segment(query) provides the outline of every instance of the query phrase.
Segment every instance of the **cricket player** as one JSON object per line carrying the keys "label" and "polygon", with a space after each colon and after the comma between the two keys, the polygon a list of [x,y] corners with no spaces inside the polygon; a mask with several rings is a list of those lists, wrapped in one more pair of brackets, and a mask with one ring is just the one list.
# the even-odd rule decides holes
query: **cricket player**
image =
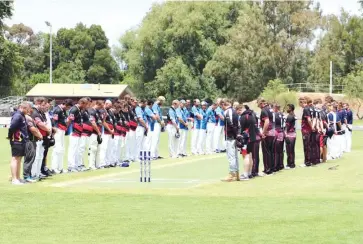
{"label": "cricket player", "polygon": [[343,103],[341,102],[339,102],[338,105],[338,113],[341,120],[341,131],[339,135],[340,135],[339,140],[340,138],[341,150],[341,154],[342,156],[346,149],[346,141],[347,119],[347,115],[346,111],[343,107]]}
{"label": "cricket player", "polygon": [[321,130],[320,147],[320,151],[322,163],[327,161],[327,139],[328,139],[327,135],[328,125],[328,120],[327,116],[328,114],[326,105],[323,105],[321,108],[320,114],[322,131]]}
{"label": "cricket player", "polygon": [[202,105],[200,112],[201,118],[201,123],[198,137],[197,152],[200,155],[204,155],[206,152],[206,145],[207,127],[207,102],[203,101],[201,105]]}
{"label": "cricket player", "polygon": [[154,129],[151,136],[152,136],[151,147],[151,156],[153,160],[162,158],[159,154],[159,149],[160,135],[163,128],[164,130],[165,125],[162,112],[161,107],[165,101],[165,97],[163,96],[159,96],[155,102],[152,107],[152,110],[156,117],[156,121],[154,127]]}
{"label": "cricket player", "polygon": [[48,98],[49,99],[45,98],[46,102],[42,112],[44,113],[47,128],[51,130],[51,134],[48,136],[43,138],[43,144],[44,150],[41,168],[41,175],[46,176],[44,177],[52,176],[52,172],[47,168],[47,158],[48,152],[50,145],[50,141],[51,135],[52,137],[55,132],[56,128],[53,128],[52,125],[51,117],[50,112],[50,108],[52,99]]}
{"label": "cricket player", "polygon": [[[242,149],[241,153],[244,159],[244,171],[242,175],[241,173],[240,179],[245,181],[250,179],[254,177],[252,173],[253,161],[253,152],[256,146],[257,136],[259,133],[255,113],[250,109],[248,105],[237,105],[237,113],[240,114],[240,136],[244,134],[247,138],[247,144],[244,149]],[[244,106],[245,110],[242,112]]]}
{"label": "cricket player", "polygon": [[310,161],[312,165],[316,165],[320,163],[320,135],[322,130],[321,126],[320,109],[320,104],[322,103],[320,99],[316,99],[311,103],[312,104],[308,103],[312,116],[312,130],[310,136],[310,144],[309,142],[310,148]]}
{"label": "cricket player", "polygon": [[101,157],[101,168],[109,168],[115,162],[112,162],[113,158],[113,147],[112,149],[113,142],[112,142],[115,132],[115,122],[114,115],[111,109],[112,107],[112,103],[110,100],[106,100],[104,108],[105,112],[105,120],[103,124],[104,128],[104,132],[102,137],[101,152],[100,151]]}
{"label": "cricket player", "polygon": [[147,136],[149,133],[149,128],[147,122],[147,116],[145,112],[145,108],[147,104],[147,102],[145,99],[141,99],[138,106],[135,108],[136,116],[136,117],[138,121],[138,125],[136,131],[136,151],[139,156],[136,161],[139,162],[141,161],[141,157],[140,159],[141,154],[139,153],[143,152],[145,140]]}
{"label": "cricket player", "polygon": [[25,115],[27,126],[28,131],[29,139],[30,140],[25,143],[25,154],[23,166],[23,176],[25,181],[31,183],[33,183],[37,181],[31,177],[31,172],[32,166],[34,162],[36,154],[36,141],[44,139],[43,138],[43,137],[38,129],[35,124],[34,121],[30,115],[33,113],[32,104],[28,103],[29,106]]}
{"label": "cricket player", "polygon": [[88,102],[87,98],[83,98],[79,100],[78,104],[75,105],[70,109],[69,114],[67,119],[67,123],[72,125],[72,130],[69,138],[68,157],[68,172],[78,172],[77,164],[78,165],[80,160],[79,157],[79,151],[81,135],[83,131],[82,120],[82,115],[81,111],[87,106]]}
{"label": "cricket player", "polygon": [[300,105],[303,109],[301,128],[303,142],[304,154],[304,164],[301,165],[301,167],[307,167],[311,166],[311,147],[310,143],[311,139],[311,134],[313,129],[312,116],[312,112],[311,107],[307,104],[311,104],[311,99],[307,97],[303,98],[300,98],[299,101]]}
{"label": "cricket player", "polygon": [[295,154],[296,134],[296,121],[297,119],[294,112],[295,108],[296,107],[292,104],[288,104],[287,106],[287,110],[288,114],[286,119],[285,134],[286,149],[287,159],[287,165],[284,169],[291,169],[295,168]]}
{"label": "cricket player", "polygon": [[202,115],[200,114],[201,112],[199,107],[200,105],[200,101],[199,99],[195,99],[194,101],[194,105],[191,110],[191,114],[193,118],[192,138],[191,145],[191,151],[193,155],[196,155],[198,152],[197,148],[198,144],[199,138],[200,133],[199,133],[201,125]]}
{"label": "cricket player", "polygon": [[216,115],[216,126],[214,130],[213,141],[214,141],[214,145],[213,145],[215,152],[219,153],[221,152],[225,152],[225,141],[224,128],[225,126],[224,119],[223,102],[221,98],[217,99],[217,106],[218,106],[215,111]]}
{"label": "cricket player", "polygon": [[344,107],[346,111],[346,118],[347,122],[346,129],[346,147],[345,151],[347,152],[351,152],[352,142],[352,134],[353,116],[353,112],[350,110],[349,105],[347,102]]}
{"label": "cricket player", "polygon": [[333,160],[339,158],[339,150],[338,146],[339,146],[337,139],[337,128],[338,120],[336,112],[338,107],[334,106],[329,106],[328,109],[329,113],[328,114],[328,124],[329,128],[327,133],[328,135],[327,146],[328,154],[327,159],[329,160]]}
{"label": "cricket player", "polygon": [[274,173],[274,150],[273,152],[274,146],[275,137],[274,122],[274,118],[273,111],[270,107],[268,103],[263,99],[259,99],[259,107],[261,108],[260,123],[261,123],[260,128],[261,126],[262,147],[264,166],[264,173],[268,175],[270,175]]}
{"label": "cricket player", "polygon": [[177,115],[176,110],[179,106],[179,101],[175,99],[172,103],[171,107],[169,109],[167,116],[168,123],[166,128],[168,133],[168,138],[169,138],[168,142],[169,154],[171,158],[178,158],[178,150],[180,134],[178,119]]}
{"label": "cricket player", "polygon": [[[51,133],[51,129],[47,126],[44,111],[46,107],[46,99],[43,97],[38,97],[40,98],[35,98],[34,103],[35,105],[33,109],[32,117],[36,125],[43,137],[44,138],[50,135]],[[36,154],[34,162],[32,166],[32,177],[38,179],[42,178],[41,177],[41,168],[43,160],[44,155],[44,151],[43,140],[37,141],[36,146]]]}
{"label": "cricket player", "polygon": [[216,125],[216,112],[215,112],[217,105],[216,103],[213,103],[207,110],[206,114],[207,118],[207,127],[206,146],[206,153],[208,154],[212,154],[214,151],[214,132]]}
{"label": "cricket player", "polygon": [[93,132],[93,128],[91,123],[90,121],[90,117],[88,111],[88,109],[92,106],[90,98],[86,98],[88,102],[87,103],[85,107],[81,110],[82,122],[82,132],[80,142],[79,151],[79,155],[78,157],[79,159],[77,167],[78,171],[86,171],[87,169],[85,166],[83,158],[84,154],[84,153],[88,147],[89,143],[89,139]]}
{"label": "cricket player", "polygon": [[186,103],[186,101],[185,100],[181,100],[179,104],[180,104],[178,109],[176,110],[178,119],[179,120],[180,136],[178,150],[178,156],[182,157],[186,157],[187,156],[186,152],[186,148],[188,132],[189,127],[188,124],[189,112],[187,108],[185,107]]}
{"label": "cricket player", "polygon": [[146,116],[146,121],[148,128],[148,132],[145,137],[142,151],[146,152],[147,158],[147,160],[151,160],[151,156],[152,140],[155,129],[155,126],[157,122],[157,116],[154,112],[152,108],[153,104],[154,104],[153,101],[149,100],[147,103],[144,111]]}
{"label": "cricket player", "polygon": [[122,125],[125,131],[122,135],[121,140],[121,156],[122,162],[121,167],[128,167],[130,162],[130,161],[128,157],[128,153],[129,149],[128,148],[130,145],[127,144],[127,140],[129,132],[130,132],[129,121],[130,121],[129,116],[129,106],[127,102],[126,101],[122,103],[121,104],[121,114]]}
{"label": "cricket player", "polygon": [[226,99],[223,104],[225,113],[225,129],[227,158],[229,163],[229,175],[225,179],[221,180],[227,182],[239,181],[239,162],[238,151],[236,145],[236,139],[239,132],[239,126],[238,115],[236,111],[232,108],[230,100]]}
{"label": "cricket player", "polygon": [[133,162],[134,161],[139,159],[139,152],[137,151],[136,140],[136,131],[138,124],[138,122],[136,112],[137,101],[136,98],[130,98],[128,111],[129,113],[129,123],[128,125],[130,129],[127,135],[126,142],[127,140],[126,146],[127,144],[127,156],[128,160]]}
{"label": "cricket player", "polygon": [[274,172],[277,172],[283,169],[284,169],[284,116],[280,109],[280,105],[278,104],[274,104],[274,108],[273,109],[275,121],[274,125],[275,129],[275,133],[274,154]]}
{"label": "cricket player", "polygon": [[53,113],[52,119],[53,125],[57,130],[54,136],[55,144],[53,149],[52,158],[51,168],[56,174],[63,173],[63,161],[65,150],[65,134],[67,130],[68,126],[67,121],[67,111],[73,106],[73,102],[71,99],[67,99],[58,105],[54,108]]}
{"label": "cricket player", "polygon": [[100,151],[101,153],[102,135],[102,127],[104,122],[105,116],[101,113],[101,109],[104,107],[104,103],[102,100],[98,100],[96,101],[95,101],[93,106],[91,106],[88,110],[89,117],[89,121],[93,129],[89,141],[88,155],[89,167],[90,170],[95,170],[99,168],[101,164],[101,156]]}
{"label": "cricket player", "polygon": [[13,114],[11,120],[7,138],[10,142],[12,157],[10,165],[11,173],[12,185],[24,185],[20,178],[21,162],[22,158],[25,156],[26,144],[29,140],[28,128],[25,116],[29,108],[29,103],[22,103],[19,107],[18,111]]}

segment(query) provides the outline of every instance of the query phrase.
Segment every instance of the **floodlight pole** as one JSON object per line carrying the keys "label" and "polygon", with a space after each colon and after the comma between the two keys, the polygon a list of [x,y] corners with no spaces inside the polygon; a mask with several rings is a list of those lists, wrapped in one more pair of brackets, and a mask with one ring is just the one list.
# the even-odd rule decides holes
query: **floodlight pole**
{"label": "floodlight pole", "polygon": [[50,29],[50,84],[52,84],[52,24],[51,26],[50,22],[47,21],[45,22],[46,24]]}
{"label": "floodlight pole", "polygon": [[332,69],[333,65],[332,61],[330,61],[330,90],[329,88],[330,92],[330,96],[332,96],[333,90],[332,74]]}

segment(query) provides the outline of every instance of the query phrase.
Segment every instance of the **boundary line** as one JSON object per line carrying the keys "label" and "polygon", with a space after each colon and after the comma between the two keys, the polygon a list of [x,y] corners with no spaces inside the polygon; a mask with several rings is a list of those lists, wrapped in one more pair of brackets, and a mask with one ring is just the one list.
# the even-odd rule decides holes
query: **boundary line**
{"label": "boundary line", "polygon": [[[125,172],[113,173],[105,174],[98,176],[89,177],[84,179],[70,180],[68,181],[51,184],[50,186],[55,187],[65,187],[69,186],[83,183],[90,182],[106,178],[114,177],[118,176],[127,175],[140,172],[140,169],[135,169]],[[162,165],[157,165],[151,168],[154,169],[160,169],[177,166],[181,165],[188,164],[200,161],[204,161],[204,160],[221,158],[225,156],[225,154],[222,155],[221,155],[205,158],[197,158],[189,160],[180,161],[175,163],[170,163]]]}

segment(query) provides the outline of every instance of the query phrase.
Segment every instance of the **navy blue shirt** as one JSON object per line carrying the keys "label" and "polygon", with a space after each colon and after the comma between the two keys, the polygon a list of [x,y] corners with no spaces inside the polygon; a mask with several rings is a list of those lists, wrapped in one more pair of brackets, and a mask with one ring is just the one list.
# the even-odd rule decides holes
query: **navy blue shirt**
{"label": "navy blue shirt", "polygon": [[12,144],[22,144],[26,143],[29,139],[29,136],[27,126],[26,119],[23,113],[16,111],[12,117],[9,129],[8,136],[9,137]]}
{"label": "navy blue shirt", "polygon": [[346,113],[347,117],[346,115],[347,123],[348,124],[350,125],[353,124],[353,114],[351,110],[349,108],[347,111],[346,109]]}

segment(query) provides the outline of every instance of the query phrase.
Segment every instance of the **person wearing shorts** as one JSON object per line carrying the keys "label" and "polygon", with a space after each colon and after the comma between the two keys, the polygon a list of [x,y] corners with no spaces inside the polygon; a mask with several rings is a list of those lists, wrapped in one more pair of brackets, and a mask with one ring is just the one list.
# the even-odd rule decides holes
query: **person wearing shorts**
{"label": "person wearing shorts", "polygon": [[12,155],[11,164],[11,169],[12,185],[21,185],[23,184],[20,179],[20,175],[21,161],[25,154],[25,146],[29,139],[28,130],[25,115],[30,108],[28,103],[22,103],[19,108],[18,111],[13,114],[10,125],[7,139],[11,140],[10,141],[11,151]]}

